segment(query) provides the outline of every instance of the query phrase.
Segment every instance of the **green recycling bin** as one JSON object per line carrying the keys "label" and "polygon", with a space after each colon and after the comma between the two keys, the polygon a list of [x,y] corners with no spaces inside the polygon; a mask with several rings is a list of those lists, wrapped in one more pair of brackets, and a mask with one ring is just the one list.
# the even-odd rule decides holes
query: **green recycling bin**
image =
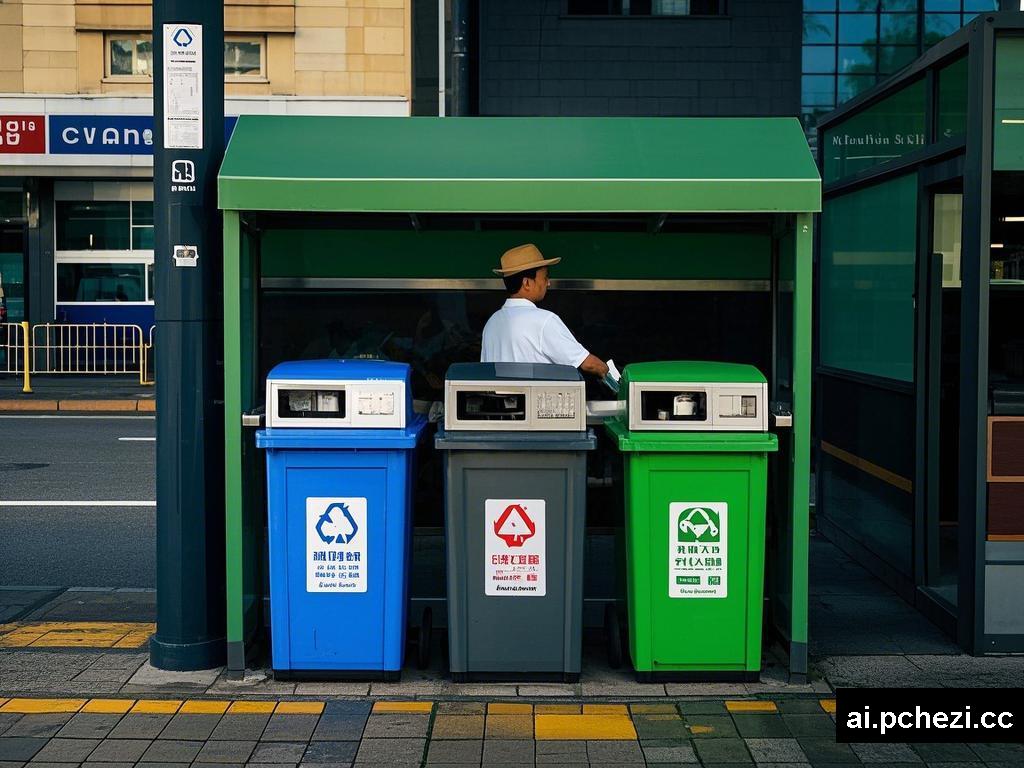
{"label": "green recycling bin", "polygon": [[767,487],[767,454],[778,450],[777,436],[767,433],[767,382],[754,366],[712,362],[678,361],[634,364],[625,368],[618,393],[626,406],[604,425],[624,458],[628,618],[630,654],[639,680],[758,680],[760,672]]}

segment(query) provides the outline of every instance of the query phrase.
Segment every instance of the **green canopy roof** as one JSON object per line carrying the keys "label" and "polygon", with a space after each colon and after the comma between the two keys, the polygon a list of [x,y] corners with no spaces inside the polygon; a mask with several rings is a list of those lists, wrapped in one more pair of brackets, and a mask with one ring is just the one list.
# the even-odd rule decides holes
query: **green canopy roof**
{"label": "green canopy roof", "polygon": [[820,178],[798,120],[789,118],[409,118],[281,116],[241,116],[234,130],[218,177],[219,206],[226,210],[341,212],[462,212],[485,213],[661,212],[815,212],[820,210]]}

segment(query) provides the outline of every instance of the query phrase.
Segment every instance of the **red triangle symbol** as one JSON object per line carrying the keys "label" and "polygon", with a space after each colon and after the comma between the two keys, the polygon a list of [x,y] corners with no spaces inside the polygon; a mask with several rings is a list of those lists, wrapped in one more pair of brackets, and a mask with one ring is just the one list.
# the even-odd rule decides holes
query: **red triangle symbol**
{"label": "red triangle symbol", "polygon": [[513,504],[508,506],[495,522],[494,527],[495,535],[504,540],[508,547],[520,547],[527,540],[535,535],[536,528],[534,523],[527,513],[524,507],[518,504]]}

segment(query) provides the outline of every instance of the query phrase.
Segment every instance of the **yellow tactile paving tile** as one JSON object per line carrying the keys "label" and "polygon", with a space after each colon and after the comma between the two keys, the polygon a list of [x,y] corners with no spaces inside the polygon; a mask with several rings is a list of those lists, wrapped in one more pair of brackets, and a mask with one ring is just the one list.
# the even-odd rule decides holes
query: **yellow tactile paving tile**
{"label": "yellow tactile paving tile", "polygon": [[153,632],[148,630],[137,632],[130,632],[112,646],[111,647],[116,649],[135,648],[141,648],[147,644]]}
{"label": "yellow tactile paving tile", "polygon": [[581,714],[581,704],[538,704],[534,706],[536,714]]}
{"label": "yellow tactile paving tile", "polygon": [[276,708],[274,714],[322,714],[324,707],[324,702],[283,701],[278,703]]}
{"label": "yellow tactile paving tile", "polygon": [[99,714],[124,714],[130,711],[137,701],[131,699],[92,699],[85,704],[81,710],[84,713]]}
{"label": "yellow tactile paving tile", "polygon": [[613,714],[581,714],[579,715],[536,715],[535,720],[536,740],[637,740],[637,734],[629,715]]}
{"label": "yellow tactile paving tile", "polygon": [[137,648],[143,646],[155,629],[155,624],[143,622],[25,622],[5,625],[0,633],[0,647],[16,648],[37,647],[52,647]]}
{"label": "yellow tactile paving tile", "polygon": [[78,712],[86,702],[86,699],[66,699],[62,698],[46,699],[20,698],[12,698],[0,707],[0,713],[35,714],[70,713]]}
{"label": "yellow tactile paving tile", "polygon": [[528,715],[533,713],[533,704],[524,703],[492,702],[487,705],[487,714],[494,714],[507,715],[518,714],[524,714]]}
{"label": "yellow tactile paving tile", "polygon": [[277,701],[234,701],[229,707],[226,714],[272,714],[277,706]]}
{"label": "yellow tactile paving tile", "polygon": [[210,700],[188,700],[183,704],[179,710],[178,714],[222,714],[226,712],[231,703],[230,701]]}
{"label": "yellow tactile paving tile", "polygon": [[148,714],[175,714],[181,706],[183,702],[180,700],[138,700],[129,713]]}
{"label": "yellow tactile paving tile", "polygon": [[836,699],[823,699],[819,701],[819,703],[822,709],[826,712],[830,714],[836,714]]}
{"label": "yellow tactile paving tile", "polygon": [[429,714],[433,708],[433,701],[376,701],[373,707],[373,713],[379,714],[384,713],[412,713]]}
{"label": "yellow tactile paving tile", "polygon": [[771,701],[726,700],[725,704],[726,708],[730,713],[774,713],[778,711],[777,705]]}
{"label": "yellow tactile paving tile", "polygon": [[582,708],[583,714],[616,714],[627,715],[629,714],[627,706],[623,704],[584,704]]}

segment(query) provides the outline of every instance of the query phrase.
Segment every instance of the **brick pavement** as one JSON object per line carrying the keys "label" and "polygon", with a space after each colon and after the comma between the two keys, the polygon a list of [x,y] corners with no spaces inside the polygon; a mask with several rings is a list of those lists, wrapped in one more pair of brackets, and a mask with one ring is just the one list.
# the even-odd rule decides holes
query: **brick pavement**
{"label": "brick pavement", "polygon": [[841,768],[845,766],[925,766],[999,768],[1024,765],[1024,745],[847,745],[835,743],[830,700],[804,696],[761,700],[690,699],[683,701],[621,704],[576,702],[444,701],[370,701],[366,699],[329,699],[325,701],[101,699],[0,699],[0,768],[47,768],[51,766],[89,766],[96,768],[186,766],[213,768],[220,766],[387,766],[391,768],[461,766],[716,766],[762,765]]}

